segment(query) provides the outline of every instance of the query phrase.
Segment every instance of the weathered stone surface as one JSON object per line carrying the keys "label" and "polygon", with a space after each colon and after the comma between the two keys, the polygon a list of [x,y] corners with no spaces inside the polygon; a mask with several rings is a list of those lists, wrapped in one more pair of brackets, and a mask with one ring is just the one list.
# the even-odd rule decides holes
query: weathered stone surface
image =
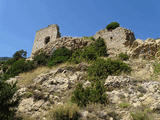
{"label": "weathered stone surface", "polygon": [[42,118],[51,107],[55,104],[63,104],[63,101],[62,101],[66,95],[66,93],[76,85],[76,81],[77,82],[81,80],[83,75],[84,75],[84,71],[77,71],[77,69],[76,68],[68,67],[61,67],[63,68],[58,68],[47,73],[43,73],[38,76],[34,79],[32,84],[29,86],[18,90],[19,95],[22,97],[22,102],[21,100],[18,109],[18,114],[22,114],[27,115],[34,117],[38,118],[36,119]]}
{"label": "weathered stone surface", "polygon": [[40,30],[36,32],[36,34],[33,47],[31,56],[33,56],[34,53],[38,50],[42,48],[48,44],[50,42],[54,41],[58,38],[60,37],[59,29],[58,25],[54,24],[53,25],[49,25],[48,27],[41,29]]}
{"label": "weathered stone surface", "polygon": [[115,56],[117,54],[122,53],[120,52],[126,53],[129,49],[130,45],[131,46],[135,39],[134,33],[129,30],[126,29],[121,27],[119,27],[111,31],[109,31],[106,29],[100,31],[95,34],[94,37],[97,38],[99,37],[104,38],[105,42],[107,46],[108,52],[110,55],[114,55]]}
{"label": "weathered stone surface", "polygon": [[[71,50],[74,50],[82,48],[90,44],[91,42],[91,40],[83,39],[85,38],[71,37],[61,37],[63,38],[59,38],[52,42],[51,42],[46,45],[41,49],[37,51],[36,52],[35,54],[37,54],[42,51],[46,53],[47,55],[51,55],[57,48],[65,47]],[[32,55],[34,56],[34,54]]]}
{"label": "weathered stone surface", "polygon": [[139,39],[135,40],[130,48],[130,51],[129,49],[128,54],[133,58],[141,58],[152,59],[156,57],[157,58],[159,58],[160,56],[160,50],[159,52],[160,46],[160,41],[159,39],[155,40],[150,38],[148,39],[144,41],[143,41]]}

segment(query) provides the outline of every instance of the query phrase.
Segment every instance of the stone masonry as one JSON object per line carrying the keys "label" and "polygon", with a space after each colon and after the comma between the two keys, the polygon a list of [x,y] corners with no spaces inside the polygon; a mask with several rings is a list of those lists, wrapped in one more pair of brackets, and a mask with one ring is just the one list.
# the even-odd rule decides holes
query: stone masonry
{"label": "stone masonry", "polygon": [[[90,43],[91,41],[86,40],[82,37],[83,38],[69,37],[60,37],[59,31],[59,27],[56,25],[49,25],[48,27],[37,31],[36,35],[32,52],[31,57],[35,57],[33,56],[37,54],[42,50],[48,54],[52,54],[52,52],[56,49],[60,47],[67,47],[68,49],[75,50],[81,48],[82,48]],[[135,40],[135,37],[133,32],[127,29],[120,27],[117,28],[109,31],[106,29],[102,30],[96,33],[93,37],[96,39],[100,37],[104,39],[105,42],[110,56],[115,56],[120,53],[123,52],[123,53],[127,53],[132,44]]]}
{"label": "stone masonry", "polygon": [[40,30],[36,32],[36,34],[33,47],[31,56],[33,56],[34,53],[38,50],[46,46],[49,42],[53,42],[54,41],[58,38],[60,37],[59,29],[58,25],[54,24],[53,25],[49,25],[48,27],[41,29]]}
{"label": "stone masonry", "polygon": [[100,31],[95,34],[94,37],[95,38],[97,39],[99,37],[103,38],[107,46],[108,52],[110,55],[111,56],[115,56],[117,54],[122,53],[120,52],[126,53],[128,51],[130,46],[132,45],[133,41],[135,41],[135,37],[133,32],[127,29],[120,27],[117,28],[113,30],[109,30],[109,31],[106,29]]}

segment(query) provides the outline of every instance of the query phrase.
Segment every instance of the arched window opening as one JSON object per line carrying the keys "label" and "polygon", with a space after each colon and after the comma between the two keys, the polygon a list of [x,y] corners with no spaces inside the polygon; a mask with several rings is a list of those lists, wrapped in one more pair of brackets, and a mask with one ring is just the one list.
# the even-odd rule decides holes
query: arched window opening
{"label": "arched window opening", "polygon": [[49,43],[50,41],[50,37],[48,37],[50,36],[46,37],[44,42],[45,44],[45,45]]}

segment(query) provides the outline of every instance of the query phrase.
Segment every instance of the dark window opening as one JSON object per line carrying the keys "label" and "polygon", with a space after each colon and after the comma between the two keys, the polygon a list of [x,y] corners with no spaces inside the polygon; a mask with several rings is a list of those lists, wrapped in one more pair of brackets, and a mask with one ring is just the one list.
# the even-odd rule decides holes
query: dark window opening
{"label": "dark window opening", "polygon": [[49,36],[45,38],[45,44],[48,44],[50,41],[50,37]]}

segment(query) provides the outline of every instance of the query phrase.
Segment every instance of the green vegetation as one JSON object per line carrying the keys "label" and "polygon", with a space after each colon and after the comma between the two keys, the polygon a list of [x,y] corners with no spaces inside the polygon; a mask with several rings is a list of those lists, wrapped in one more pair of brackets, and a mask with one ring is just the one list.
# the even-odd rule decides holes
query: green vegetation
{"label": "green vegetation", "polygon": [[27,55],[27,52],[23,50],[18,50],[20,51],[15,52],[13,56],[14,59],[17,60],[21,59],[25,59]]}
{"label": "green vegetation", "polygon": [[49,112],[48,116],[48,120],[77,120],[80,118],[79,111],[79,107],[78,109],[77,105],[73,104],[69,105],[70,104],[67,104],[63,105],[56,106]]}
{"label": "green vegetation", "polygon": [[53,66],[58,64],[63,63],[67,61],[69,61],[67,60],[71,57],[72,53],[71,50],[68,49],[64,47],[60,48],[58,48],[58,49],[54,51],[51,57],[51,58],[48,63],[48,66]]}
{"label": "green vegetation", "polygon": [[41,53],[37,55],[33,57],[35,58],[33,58],[35,62],[39,65],[47,65],[49,58],[46,54],[42,52],[43,53]]}
{"label": "green vegetation", "polygon": [[111,30],[115,29],[121,25],[117,22],[111,22],[111,23],[107,25],[106,29],[109,30]]}
{"label": "green vegetation", "polygon": [[27,61],[24,59],[20,59],[18,60],[11,65],[8,69],[8,71],[7,69],[4,75],[4,79],[8,79],[8,78],[16,76],[20,73],[29,71],[35,68],[34,62],[32,61]]}
{"label": "green vegetation", "polygon": [[82,37],[85,39],[89,39],[93,41],[95,41],[95,38],[92,36],[88,37],[86,36]]}
{"label": "green vegetation", "polygon": [[13,77],[19,74],[20,73],[24,72],[29,71],[35,68],[36,66],[33,61],[26,61],[26,58],[27,52],[23,50],[19,50],[21,51],[18,51],[14,54],[12,58],[2,64],[2,69],[4,73],[2,76],[0,76],[1,79],[6,80],[10,78],[11,77]]}
{"label": "green vegetation", "polygon": [[131,117],[132,115],[133,120],[151,120],[148,113],[146,112],[139,111],[137,112],[131,113]]}
{"label": "green vegetation", "polygon": [[99,81],[95,81],[97,82],[91,83],[93,84],[89,87],[84,88],[82,84],[78,84],[74,92],[73,91],[72,102],[73,102],[77,104],[82,107],[83,106],[85,106],[90,103],[97,103],[106,104],[107,102],[107,95],[105,94],[106,90],[106,89],[103,83]]}
{"label": "green vegetation", "polygon": [[103,57],[108,56],[107,52],[107,48],[105,44],[103,39],[102,38],[98,38],[97,40],[90,45],[86,47],[82,50],[78,50],[73,53],[69,61],[77,64],[78,63],[82,62],[83,61],[88,61],[86,62],[94,61],[99,57]]}
{"label": "green vegetation", "polygon": [[123,102],[119,104],[119,107],[123,108],[127,108],[130,107],[130,104],[126,102]]}
{"label": "green vegetation", "polygon": [[124,60],[125,61],[129,60],[129,56],[125,53],[120,53],[118,56],[120,60]]}
{"label": "green vegetation", "polygon": [[154,72],[155,74],[159,74],[160,72],[160,63],[156,63],[158,62],[154,63],[153,67],[154,65]]}
{"label": "green vegetation", "polygon": [[14,97],[14,100],[13,97],[14,95],[17,90],[16,85],[16,84],[11,85],[1,80],[0,81],[0,120],[12,120],[14,119],[15,111],[15,106],[16,108],[19,102],[19,98]]}
{"label": "green vegetation", "polygon": [[119,60],[115,60],[107,59],[108,60],[101,59],[97,59],[88,69],[88,73],[89,77],[93,78],[91,77],[97,78],[104,79],[108,77],[108,75],[118,75],[122,73],[122,72],[126,73],[130,73],[131,72],[131,68],[125,63],[123,63],[123,62]]}

